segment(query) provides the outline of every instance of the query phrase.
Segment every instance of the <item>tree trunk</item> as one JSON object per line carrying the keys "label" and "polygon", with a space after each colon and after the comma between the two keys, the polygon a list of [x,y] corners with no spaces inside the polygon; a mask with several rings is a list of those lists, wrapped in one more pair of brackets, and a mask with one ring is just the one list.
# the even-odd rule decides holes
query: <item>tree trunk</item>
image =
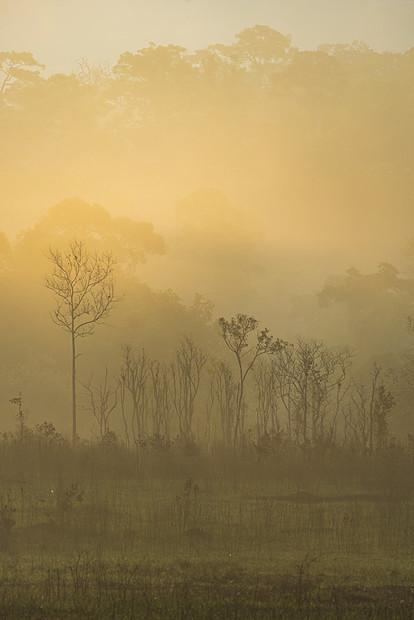
{"label": "tree trunk", "polygon": [[75,335],[72,331],[72,435],[73,443],[75,443],[77,439],[77,422],[76,399],[76,354],[75,339]]}
{"label": "tree trunk", "polygon": [[237,443],[237,439],[240,425],[243,396],[244,386],[244,380],[241,360],[237,355],[238,366],[239,364],[240,386],[239,393],[237,401],[237,407],[235,425],[234,429],[233,442],[233,447],[235,450]]}

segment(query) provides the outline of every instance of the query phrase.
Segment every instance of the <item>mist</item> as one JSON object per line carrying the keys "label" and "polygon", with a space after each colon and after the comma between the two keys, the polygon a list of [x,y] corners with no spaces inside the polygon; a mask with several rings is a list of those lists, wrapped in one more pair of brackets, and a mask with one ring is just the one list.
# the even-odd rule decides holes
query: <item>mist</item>
{"label": "mist", "polygon": [[[378,51],[359,39],[322,42],[307,48],[298,23],[298,39],[267,25],[246,26],[219,41],[183,44],[160,37],[132,52],[127,45],[112,62],[87,58],[81,50],[73,69],[55,73],[59,55],[48,64],[33,50],[0,51],[0,274],[2,295],[0,369],[0,555],[15,561],[12,569],[4,569],[3,617],[35,613],[104,617],[110,603],[116,617],[227,617],[240,607],[241,617],[310,617],[313,598],[319,596],[314,618],[346,610],[362,617],[373,604],[380,617],[396,617],[412,604],[409,557],[414,543],[412,523],[413,394],[414,214],[413,48]],[[32,583],[27,560],[36,563],[43,586]],[[58,14],[49,11],[45,31],[57,33]],[[373,565],[366,582],[354,570]],[[18,599],[30,585],[33,598]]]}

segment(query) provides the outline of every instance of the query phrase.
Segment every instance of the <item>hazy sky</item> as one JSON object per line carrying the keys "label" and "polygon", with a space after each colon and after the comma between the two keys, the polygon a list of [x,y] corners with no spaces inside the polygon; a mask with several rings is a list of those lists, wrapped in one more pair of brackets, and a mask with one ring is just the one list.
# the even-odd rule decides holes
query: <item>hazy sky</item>
{"label": "hazy sky", "polygon": [[107,62],[112,66],[123,51],[135,51],[153,41],[158,44],[175,43],[191,49],[198,49],[217,42],[230,43],[237,31],[258,24],[265,24],[285,34],[291,34],[295,44],[301,48],[311,49],[322,43],[351,43],[354,39],[363,40],[377,50],[405,51],[414,45],[414,0],[103,0],[0,0],[0,50],[30,51],[53,72],[70,72],[81,56],[92,62]]}

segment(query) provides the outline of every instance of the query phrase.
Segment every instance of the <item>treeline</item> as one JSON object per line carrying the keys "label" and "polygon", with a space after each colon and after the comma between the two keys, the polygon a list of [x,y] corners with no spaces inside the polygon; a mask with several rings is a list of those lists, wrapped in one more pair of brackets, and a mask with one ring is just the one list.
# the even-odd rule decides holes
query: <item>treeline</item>
{"label": "treeline", "polygon": [[[152,253],[164,252],[163,240],[150,225],[121,218],[112,218],[104,208],[73,199],[55,206],[11,248],[4,237],[2,270],[0,275],[3,298],[0,314],[3,327],[0,374],[4,427],[12,428],[12,409],[8,401],[22,393],[30,424],[49,421],[70,435],[70,391],[69,338],[52,323],[54,299],[45,286],[45,276],[49,273],[48,246],[64,252],[75,227],[81,232],[86,247],[92,252],[112,252],[118,259],[115,270],[117,304],[94,338],[79,340],[78,391],[80,395],[79,432],[82,437],[94,434],[103,440],[112,431],[129,446],[154,442],[166,446],[177,440],[182,444],[223,445],[228,449],[251,443],[273,451],[287,442],[303,448],[312,444],[346,445],[371,454],[387,445],[393,435],[405,440],[412,431],[411,406],[413,367],[411,324],[406,320],[412,311],[414,285],[411,277],[403,278],[392,265],[382,264],[377,274],[363,274],[355,269],[340,277],[331,277],[317,295],[297,297],[293,304],[298,315],[319,320],[307,334],[293,338],[273,322],[271,329],[278,339],[272,340],[267,330],[261,330],[256,318],[245,313],[217,322],[214,304],[199,293],[188,306],[172,291],[154,291],[138,279],[141,264]],[[354,340],[350,347],[332,345],[328,339],[319,336],[317,324],[331,320],[340,307],[342,320],[350,324]]]}
{"label": "treeline", "polygon": [[[69,435],[70,382],[65,336],[50,323],[52,301],[44,287],[48,247],[62,248],[76,235],[92,249],[111,251],[118,261],[116,278],[123,301],[110,317],[111,327],[82,345],[78,377],[86,387],[84,407],[101,383],[117,390],[117,407],[110,416],[109,431],[118,411],[117,435],[131,444],[153,435],[238,446],[251,430],[254,443],[271,434],[302,445],[315,441],[347,441],[371,452],[384,443],[389,419],[392,435],[412,432],[411,406],[413,363],[406,317],[413,316],[412,244],[406,242],[412,228],[413,150],[413,53],[379,53],[360,42],[344,45],[326,45],[312,51],[298,51],[289,37],[264,25],[240,31],[232,45],[214,44],[195,53],[180,47],[151,44],[135,52],[125,52],[114,67],[92,66],[84,59],[70,75],[50,74],[30,52],[0,52],[1,202],[7,210],[9,230],[27,226],[14,240],[0,233],[0,263],[2,346],[0,352],[0,405],[6,425],[11,423],[10,400],[21,392],[33,423],[51,419]],[[294,343],[263,365],[256,363],[241,386],[239,362],[222,361],[223,343],[213,317],[257,316],[281,339]],[[176,356],[185,356],[187,335],[209,361],[203,365],[193,414]],[[121,410],[120,366],[145,364],[145,408],[130,409],[131,390],[123,382],[126,427]],[[326,378],[300,379],[307,358],[322,355]],[[356,350],[351,371],[341,354],[345,346]],[[81,436],[90,434],[90,416],[81,418]],[[406,259],[401,267],[395,256],[406,245]],[[169,414],[160,414],[168,392]],[[94,431],[101,437],[100,421]]]}
{"label": "treeline", "polygon": [[[0,102],[2,198],[12,213],[26,203],[38,217],[47,205],[72,195],[148,215],[160,209],[163,218],[172,205],[200,187],[215,187],[253,211],[261,227],[265,221],[283,245],[293,242],[295,246],[344,247],[346,238],[367,253],[366,223],[370,232],[369,246],[400,247],[407,231],[402,222],[411,221],[410,209],[412,154],[413,50],[402,53],[376,52],[363,43],[321,45],[317,50],[299,51],[289,37],[263,25],[240,31],[232,45],[213,44],[195,53],[178,46],[151,44],[141,50],[123,53],[114,67],[92,66],[83,58],[71,74],[48,74],[30,52],[0,52]],[[324,219],[323,231],[318,223],[320,217]]]}
{"label": "treeline", "polygon": [[[150,449],[168,451],[177,448],[196,453],[200,450],[236,450],[252,448],[263,454],[279,454],[297,449],[305,452],[343,447],[363,456],[381,453],[402,440],[405,445],[407,437],[395,438],[390,432],[390,420],[396,403],[387,374],[375,363],[367,376],[354,377],[352,367],[352,353],[347,350],[329,346],[321,341],[298,338],[293,344],[273,338],[267,330],[259,330],[259,322],[253,317],[238,315],[228,321],[221,319],[213,327],[220,330],[223,349],[207,353],[188,335],[182,339],[170,362],[162,362],[151,358],[144,350],[123,346],[119,371],[113,375],[105,368],[85,382],[79,381],[78,393],[82,408],[95,422],[92,433],[98,441],[106,445],[120,443],[137,450]],[[31,435],[25,411],[24,394],[10,401],[17,407],[18,435],[22,441]],[[58,434],[52,420],[36,426],[41,436],[56,438]]]}
{"label": "treeline", "polygon": [[[270,95],[288,97],[290,106],[295,100],[305,102],[314,116],[320,104],[353,92],[362,94],[361,88],[380,86],[385,81],[390,81],[401,89],[410,87],[409,78],[414,60],[413,48],[405,53],[377,52],[361,41],[355,41],[351,44],[323,44],[313,51],[301,51],[292,44],[291,37],[280,33],[267,26],[257,26],[246,29],[237,34],[232,45],[213,44],[204,49],[193,52],[176,45],[161,46],[153,43],[135,52],[124,52],[115,66],[92,65],[85,59],[80,59],[70,76],[60,73],[44,78],[46,68],[29,52],[2,51],[0,55],[1,71],[0,88],[4,112],[22,110],[26,105],[41,114],[43,106],[49,108],[54,95],[55,117],[48,120],[52,128],[60,116],[62,121],[102,124],[110,127],[112,118],[121,116],[128,127],[141,126],[147,121],[155,121],[160,114],[172,116],[180,109],[181,113],[187,112],[214,94],[218,97],[215,103],[221,106],[249,92],[255,99]],[[389,92],[390,100],[400,103],[401,92]],[[250,106],[252,102],[248,100],[240,103]],[[181,108],[183,101],[187,102],[186,108]]]}
{"label": "treeline", "polygon": [[[123,363],[118,376],[110,381],[106,371],[99,381],[91,382],[85,386],[89,400],[88,408],[98,422],[100,440],[116,439],[110,429],[119,429],[119,438],[129,446],[168,449],[175,442],[188,448],[202,446],[208,449],[222,446],[226,449],[254,446],[261,452],[276,453],[294,446],[303,450],[344,446],[362,454],[373,454],[386,448],[396,439],[389,434],[389,423],[395,400],[384,372],[375,363],[367,377],[353,378],[349,351],[330,347],[320,341],[299,339],[293,344],[283,343],[278,350],[266,354],[253,331],[248,331],[252,339],[240,335],[247,322],[257,323],[253,317],[239,315],[231,320],[240,330],[235,337],[243,343],[238,363],[235,368],[231,359],[208,357],[190,336],[183,339],[170,364],[151,360],[145,352],[134,352],[129,348],[123,349]],[[120,416],[124,424],[121,431]],[[256,361],[263,354],[263,359]]]}
{"label": "treeline", "polygon": [[[27,425],[47,420],[70,435],[70,391],[69,338],[52,324],[54,299],[45,286],[45,277],[50,271],[47,244],[64,252],[76,223],[90,252],[110,252],[119,257],[114,274],[119,302],[93,338],[79,340],[77,389],[80,397],[79,432],[82,437],[93,435],[104,441],[115,436],[130,447],[151,444],[167,447],[177,442],[181,445],[225,446],[229,450],[250,444],[269,452],[290,444],[306,450],[311,445],[345,445],[363,453],[371,454],[387,446],[394,436],[405,441],[411,430],[411,406],[413,358],[409,344],[411,325],[406,319],[412,308],[413,278],[402,278],[394,267],[384,264],[376,274],[364,274],[352,269],[342,277],[331,278],[319,293],[320,313],[329,319],[336,304],[348,309],[345,318],[354,322],[353,331],[359,340],[359,350],[333,345],[316,335],[291,338],[278,328],[275,341],[267,329],[261,329],[256,318],[243,313],[216,321],[214,304],[201,295],[195,295],[192,305],[185,305],[173,291],[154,291],[138,279],[140,264],[152,252],[164,252],[163,242],[150,225],[135,223],[125,218],[111,218],[104,208],[77,200],[57,204],[12,247],[4,241],[1,281],[4,301],[0,310],[3,329],[0,375],[4,426],[11,428],[13,409],[8,401],[23,393],[24,411],[29,410]],[[382,357],[376,357],[370,340],[395,339],[394,349],[382,349]],[[295,300],[303,315],[310,314],[305,296]],[[85,308],[87,319],[92,309]]]}

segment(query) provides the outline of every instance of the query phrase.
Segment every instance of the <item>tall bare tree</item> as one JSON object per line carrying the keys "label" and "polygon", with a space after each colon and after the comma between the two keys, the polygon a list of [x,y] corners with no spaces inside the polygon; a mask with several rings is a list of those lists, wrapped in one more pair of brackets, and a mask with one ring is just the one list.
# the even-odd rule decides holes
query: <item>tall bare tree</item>
{"label": "tall bare tree", "polygon": [[114,305],[120,299],[115,297],[114,267],[116,262],[111,254],[90,253],[82,241],[74,240],[65,253],[55,249],[49,249],[48,258],[52,265],[52,270],[45,280],[45,286],[56,295],[56,306],[51,315],[52,321],[58,326],[70,334],[72,349],[72,426],[73,442],[77,439],[76,371],[76,361],[78,356],[76,348],[77,340],[93,334],[97,325],[101,324],[108,316]]}

